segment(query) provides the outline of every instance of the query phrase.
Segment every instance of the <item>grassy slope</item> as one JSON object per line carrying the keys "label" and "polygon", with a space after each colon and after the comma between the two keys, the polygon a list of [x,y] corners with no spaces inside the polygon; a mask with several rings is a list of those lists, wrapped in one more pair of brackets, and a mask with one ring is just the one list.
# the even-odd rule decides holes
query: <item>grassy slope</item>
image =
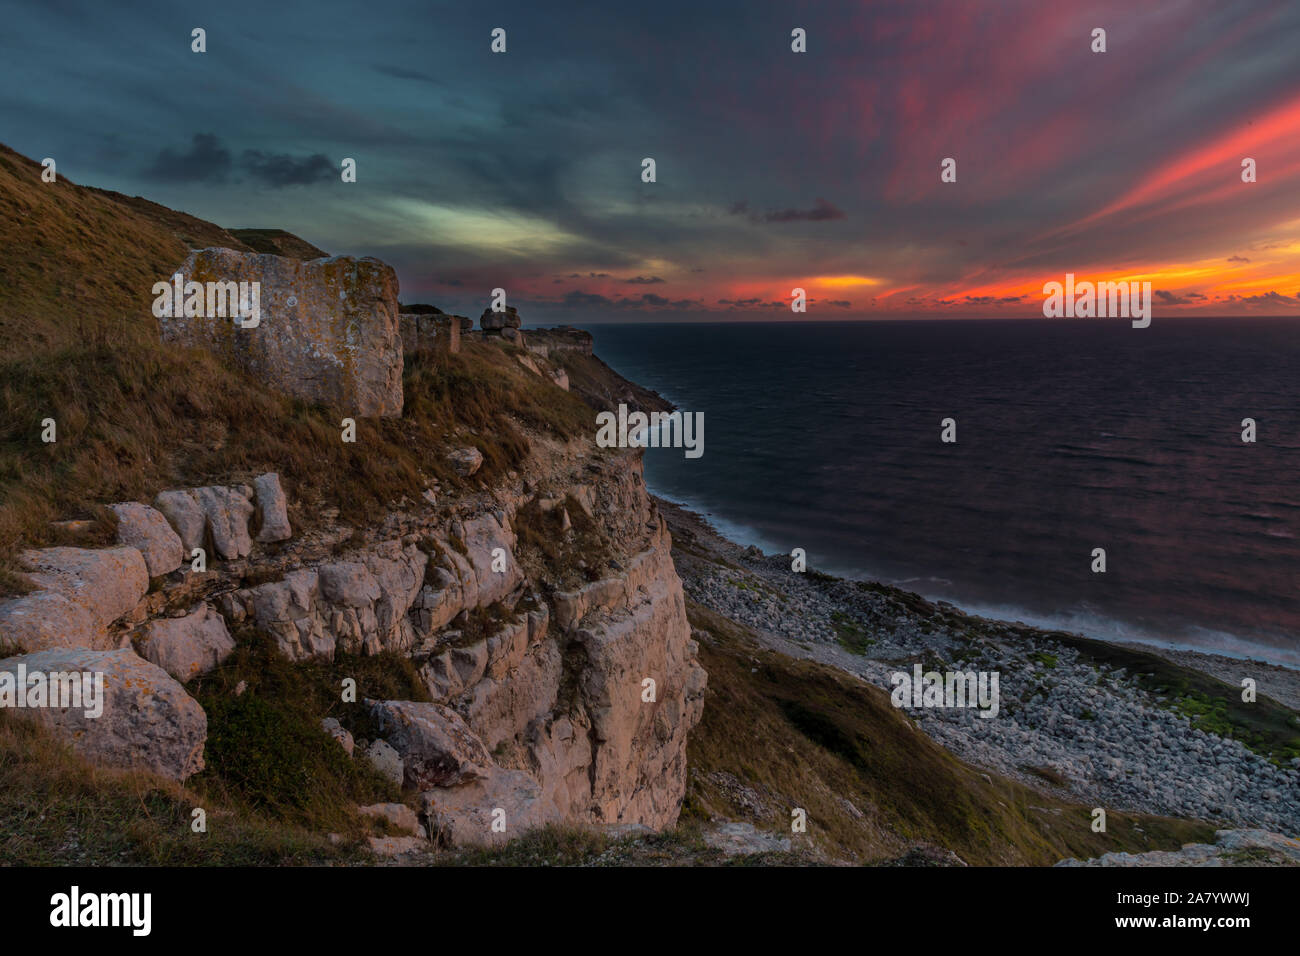
{"label": "grassy slope", "polygon": [[[372,520],[403,495],[417,498],[432,475],[454,485],[458,480],[434,450],[453,443],[478,445],[487,460],[476,480],[490,481],[516,461],[528,444],[518,424],[570,435],[590,429],[589,413],[581,403],[513,364],[501,363],[489,344],[469,342],[460,357],[422,355],[407,363],[407,412],[401,420],[363,421],[355,445],[340,442],[339,413],[284,397],[202,352],[162,347],[150,308],[152,283],[171,274],[187,253],[186,239],[200,246],[224,241],[229,232],[149,202],[60,182],[41,183],[40,166],[0,146],[0,594],[23,589],[12,559],[16,547],[54,542],[50,520],[94,516],[103,504],[128,499],[150,500],[159,489],[261,470],[277,470],[298,499],[335,504],[352,524]],[[41,442],[41,422],[50,417],[58,424],[58,442]],[[308,523],[318,508],[293,517]]]}
{"label": "grassy slope", "polygon": [[[937,745],[890,704],[887,693],[821,664],[793,659],[759,647],[742,627],[692,602],[688,609],[694,625],[708,630],[715,639],[701,645],[701,661],[710,676],[704,719],[689,740],[689,762],[694,772],[684,816],[702,818],[715,814],[754,822],[756,826],[789,832],[791,807],[805,807],[814,841],[829,857],[875,863],[898,857],[907,843],[923,842],[949,849],[971,864],[1049,864],[1066,857],[1095,857],[1104,852],[1178,848],[1182,843],[1212,839],[1213,826],[1152,816],[1108,812],[1108,833],[1092,833],[1090,808],[1064,803],[992,774],[987,778]],[[760,812],[746,811],[715,775],[721,770],[765,798]],[[858,820],[842,801],[849,800],[866,818]]]}
{"label": "grassy slope", "polygon": [[[364,422],[356,446],[339,442],[336,413],[284,398],[202,354],[161,347],[150,308],[152,283],[172,273],[191,245],[246,245],[223,229],[142,200],[39,179],[39,166],[0,147],[0,563],[20,544],[51,541],[48,520],[94,513],[106,501],[149,497],[164,487],[262,469],[278,470],[299,499],[319,498],[341,507],[344,520],[366,521],[401,495],[418,496],[429,474],[454,482],[432,450],[454,441],[483,449],[485,482],[517,463],[527,444],[520,425],[570,436],[591,431],[591,410],[503,358],[498,346],[468,341],[460,357],[419,354],[406,363],[406,413],[401,421]],[[1113,813],[1109,836],[1092,835],[1082,808],[1060,808],[1017,785],[984,779],[930,743],[876,693],[827,670],[747,647],[743,633],[695,608],[696,621],[719,637],[703,651],[712,697],[690,747],[696,772],[683,833],[710,810],[740,816],[702,777],[722,770],[765,790],[779,805],[764,824],[787,827],[789,805],[808,807],[813,837],[832,856],[870,860],[888,857],[906,840],[948,845],[970,862],[1049,862],[1063,856],[1165,846],[1208,835],[1203,826],[1144,818],[1145,836]],[[352,804],[394,796],[372,777],[344,767],[317,722],[330,710],[341,668],[382,667],[369,677],[394,693],[407,675],[390,661],[294,667],[269,658],[256,635],[241,635],[240,652],[221,670],[191,688],[212,718],[208,769],[184,789],[141,775],[87,769],[63,748],[34,730],[0,718],[0,859],[19,862],[302,862],[348,858],[321,838],[322,827],[359,834]],[[625,389],[599,361],[576,357],[564,364],[595,399],[620,398]],[[188,830],[192,806],[208,808],[210,834],[198,839]],[[38,437],[45,416],[58,421],[59,442],[45,446]],[[605,842],[561,839],[570,854]],[[867,813],[866,823],[851,820],[841,795]],[[250,685],[244,696],[231,694],[239,679]],[[272,238],[241,233],[251,244]]]}

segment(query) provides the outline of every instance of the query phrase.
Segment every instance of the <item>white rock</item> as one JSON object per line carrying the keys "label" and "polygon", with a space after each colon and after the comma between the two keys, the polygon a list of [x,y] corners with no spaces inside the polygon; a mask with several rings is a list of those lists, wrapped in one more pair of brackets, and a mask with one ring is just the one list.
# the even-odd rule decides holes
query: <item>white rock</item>
{"label": "white rock", "polygon": [[290,539],[292,532],[287,513],[287,505],[285,496],[276,473],[269,473],[257,477],[254,482],[257,505],[261,518],[261,526],[257,536],[259,542],[276,542]]}
{"label": "white rock", "polygon": [[403,762],[397,751],[383,740],[376,740],[369,745],[365,752],[367,758],[374,767],[384,776],[400,788],[404,778],[404,769]]}
{"label": "white rock", "polygon": [[[51,729],[86,760],[111,766],[144,769],[179,781],[202,769],[207,723],[204,711],[171,676],[127,649],[115,650],[57,649],[0,660],[0,672],[18,673],[19,666],[24,665],[30,685],[32,674],[69,673],[103,675],[102,714],[88,717],[83,696],[83,708],[14,708],[9,712],[19,719],[33,720]],[[92,685],[100,678],[91,676]]]}
{"label": "white rock", "polygon": [[136,548],[141,552],[150,577],[156,577],[169,573],[179,567],[183,560],[182,543],[178,534],[173,530],[161,512],[149,506],[135,502],[125,502],[109,506],[118,518],[117,537],[118,543]]}
{"label": "white rock", "polygon": [[254,507],[246,497],[235,489],[217,486],[194,489],[194,493],[207,521],[207,527],[212,538],[214,549],[219,557],[230,560],[248,556],[252,549],[252,540],[249,533],[249,522],[254,513]]}
{"label": "white rock", "polygon": [[58,592],[84,608],[89,614],[97,630],[102,630],[134,608],[148,591],[149,575],[141,552],[134,547],[120,547],[95,550],[65,547],[22,552],[21,560],[35,571],[28,576],[38,586]]}
{"label": "white rock", "polygon": [[161,491],[155,498],[154,507],[163,514],[180,537],[185,556],[189,557],[194,549],[205,547],[206,519],[197,499],[192,491],[182,490]]}
{"label": "white rock", "polygon": [[224,619],[211,605],[205,604],[185,617],[154,620],[146,624],[141,645],[144,657],[184,683],[219,666],[235,650],[235,642],[229,633]]}
{"label": "white rock", "polygon": [[56,647],[70,647],[93,648],[105,644],[105,636],[85,607],[56,591],[45,590],[34,592],[9,601],[0,602],[0,653],[12,653],[16,651],[33,652]]}

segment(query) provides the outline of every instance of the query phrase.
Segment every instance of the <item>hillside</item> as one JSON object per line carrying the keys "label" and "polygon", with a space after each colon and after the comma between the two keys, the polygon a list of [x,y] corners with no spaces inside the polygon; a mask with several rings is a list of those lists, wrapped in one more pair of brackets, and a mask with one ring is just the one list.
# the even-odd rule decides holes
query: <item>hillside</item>
{"label": "hillside", "polygon": [[[24,863],[362,863],[395,856],[408,863],[558,862],[659,863],[783,862],[1048,864],[1066,856],[1170,848],[1212,835],[1207,823],[1114,812],[1109,836],[1090,833],[1087,807],[1052,790],[974,768],[930,739],[879,690],[834,668],[773,651],[755,630],[685,594],[664,508],[646,491],[640,451],[594,447],[593,410],[619,403],[665,409],[666,401],[609,370],[577,329],[526,331],[524,338],[438,331],[434,347],[403,350],[395,275],[381,262],[345,257],[320,266],[316,247],[280,229],[227,229],[137,198],[40,178],[39,165],[0,149],[0,671],[22,664],[104,669],[113,676],[104,720],[0,712],[0,857]],[[303,398],[303,382],[249,370],[304,334],[313,356],[342,328],[359,334],[352,380],[374,354],[398,361],[397,407],[356,421],[355,442],[340,436],[351,408]],[[268,278],[265,325],[244,340],[220,324],[166,342],[150,309],[152,283],[212,260]],[[210,826],[203,843],[191,838],[189,812],[204,806]],[[791,808],[809,811],[808,834],[789,837]],[[509,844],[487,820],[498,808],[510,819]],[[57,422],[57,442],[41,441],[47,418]],[[191,249],[230,249],[205,259]]]}

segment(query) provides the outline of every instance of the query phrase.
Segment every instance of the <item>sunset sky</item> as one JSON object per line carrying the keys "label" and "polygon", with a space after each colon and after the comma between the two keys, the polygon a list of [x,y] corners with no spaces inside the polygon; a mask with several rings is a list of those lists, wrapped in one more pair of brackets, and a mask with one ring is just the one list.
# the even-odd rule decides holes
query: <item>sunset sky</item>
{"label": "sunset sky", "polygon": [[[398,269],[403,297],[477,317],[498,285],[529,322],[788,317],[790,289],[801,285],[812,299],[807,318],[1042,315],[1042,285],[1072,271],[1081,279],[1151,280],[1156,314],[1300,314],[1300,2],[1124,2],[778,3],[755,2],[545,3],[315,3],[286,11],[279,4],[135,2],[126,13],[109,4],[52,2],[9,11],[1,46],[0,141],[37,160],[50,155],[69,179],[142,196],[228,226],[283,227],[334,253],[380,256]],[[358,182],[345,185],[337,172],[342,157],[357,159]],[[207,53],[190,52],[191,28],[207,29]],[[507,53],[489,52],[492,28],[507,30]],[[807,30],[808,53],[790,51],[792,28]],[[957,183],[939,181],[944,157],[957,159]],[[1106,29],[1108,53],[1091,53],[1093,28]],[[1242,158],[1256,160],[1258,183],[1241,182]],[[641,182],[642,158],[655,158],[658,182]]]}

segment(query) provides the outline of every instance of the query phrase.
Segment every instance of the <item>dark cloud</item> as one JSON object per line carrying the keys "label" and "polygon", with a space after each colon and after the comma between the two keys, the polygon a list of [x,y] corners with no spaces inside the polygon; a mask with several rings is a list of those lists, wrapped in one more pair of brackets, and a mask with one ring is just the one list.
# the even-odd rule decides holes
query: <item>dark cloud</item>
{"label": "dark cloud", "polygon": [[231,153],[222,146],[217,136],[210,133],[196,133],[193,137],[190,149],[185,152],[177,152],[169,148],[162,149],[145,172],[146,176],[165,182],[176,183],[219,183],[227,180],[233,165]]}
{"label": "dark cloud", "polygon": [[410,80],[428,83],[434,85],[442,85],[436,78],[429,74],[420,71],[380,64],[373,67],[378,72],[399,79]]}
{"label": "dark cloud", "polygon": [[1187,304],[1189,299],[1164,290],[1154,290],[1154,297],[1161,303],[1167,305]]}
{"label": "dark cloud", "polygon": [[1227,258],[1227,262],[1245,264],[1250,262],[1251,260],[1247,258],[1235,255]]}
{"label": "dark cloud", "polygon": [[665,280],[657,276],[638,276],[622,280],[626,284],[642,285],[663,284]]}
{"label": "dark cloud", "polygon": [[1300,291],[1294,296],[1288,296],[1273,290],[1266,293],[1248,296],[1242,296],[1232,295],[1228,296],[1228,301],[1251,305],[1268,305],[1272,306],[1279,305],[1290,307],[1300,306]]}
{"label": "dark cloud", "polygon": [[768,212],[764,217],[764,221],[779,223],[802,221],[827,221],[845,219],[846,214],[820,197],[816,199],[814,208],[806,210],[790,209]]}
{"label": "dark cloud", "polygon": [[828,221],[846,218],[845,212],[818,196],[812,209],[801,209],[789,208],[782,210],[770,210],[763,214],[752,212],[748,200],[740,200],[733,203],[727,210],[730,215],[747,217],[753,222],[782,223],[804,221]]}
{"label": "dark cloud", "polygon": [[563,296],[562,303],[566,305],[580,308],[587,307],[612,307],[615,301],[603,295],[585,292],[578,290],[572,290]]}
{"label": "dark cloud", "polygon": [[252,177],[273,188],[281,188],[294,185],[307,185],[328,180],[339,174],[339,169],[325,155],[318,153],[300,159],[287,154],[271,154],[255,150],[245,150],[241,157],[241,167]]}

